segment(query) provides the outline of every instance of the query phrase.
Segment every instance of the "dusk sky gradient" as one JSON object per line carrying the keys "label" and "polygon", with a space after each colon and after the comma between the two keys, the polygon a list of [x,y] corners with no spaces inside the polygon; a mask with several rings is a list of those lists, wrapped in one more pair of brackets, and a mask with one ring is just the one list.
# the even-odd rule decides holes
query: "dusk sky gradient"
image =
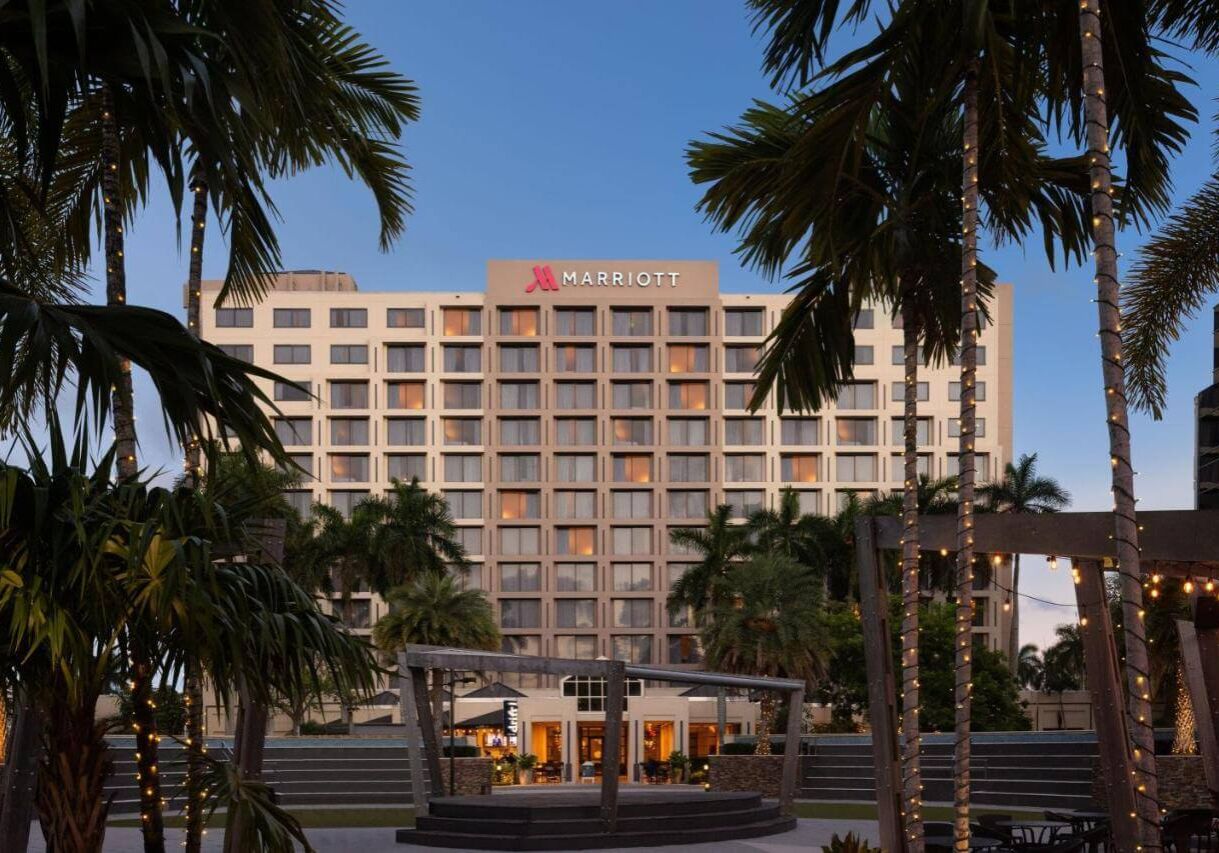
{"label": "dusk sky gradient", "polygon": [[[693,209],[700,193],[688,180],[683,151],[690,140],[735,121],[754,98],[776,99],[760,70],[761,38],[751,34],[747,11],[739,0],[621,0],[615,3],[577,3],[548,0],[433,2],[393,0],[349,0],[346,18],[420,87],[422,119],[405,137],[417,197],[406,235],[389,254],[378,252],[375,212],[369,193],[334,169],[314,171],[276,185],[284,268],[322,268],[350,272],[365,290],[482,290],[488,258],[618,258],[707,259],[718,261],[723,291],[773,292],[784,287],[740,267],[729,235],[715,234]],[[1043,473],[1055,476],[1073,493],[1075,510],[1108,510],[1109,466],[1090,270],[1049,270],[1038,237],[1023,248],[984,246],[983,258],[1015,287],[1015,453],[1037,452]],[[1137,490],[1142,509],[1192,508],[1193,395],[1210,381],[1210,311],[1195,320],[1172,354],[1168,416],[1159,424],[1139,416],[1132,424]],[[158,196],[127,231],[129,300],[183,315],[182,290],[188,263],[166,198]],[[1183,199],[1209,175],[1218,62],[1190,56],[1197,87],[1189,92],[1204,119],[1175,168],[1176,198]],[[143,465],[179,472],[181,454],[166,441],[155,396],[146,381],[136,386]],[[1073,602],[1067,567],[1051,574],[1040,560],[1027,559],[1021,590],[1057,602]],[[1073,611],[1024,600],[1022,641],[1047,644],[1055,624],[1072,619]],[[223,235],[209,222],[204,276],[224,275]],[[1119,237],[1127,269],[1142,236],[1129,231]]]}

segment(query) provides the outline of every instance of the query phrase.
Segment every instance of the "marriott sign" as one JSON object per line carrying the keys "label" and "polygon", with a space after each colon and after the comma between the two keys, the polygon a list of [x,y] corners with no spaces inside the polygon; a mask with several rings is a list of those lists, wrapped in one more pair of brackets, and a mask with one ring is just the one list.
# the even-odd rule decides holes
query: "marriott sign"
{"label": "marriott sign", "polygon": [[637,287],[642,288],[653,287],[660,288],[667,284],[671,288],[677,288],[681,273],[673,271],[637,272],[607,271],[562,271],[558,280],[550,265],[533,266],[533,279],[525,285],[525,293],[531,293],[536,290],[560,290],[559,280],[563,287]]}

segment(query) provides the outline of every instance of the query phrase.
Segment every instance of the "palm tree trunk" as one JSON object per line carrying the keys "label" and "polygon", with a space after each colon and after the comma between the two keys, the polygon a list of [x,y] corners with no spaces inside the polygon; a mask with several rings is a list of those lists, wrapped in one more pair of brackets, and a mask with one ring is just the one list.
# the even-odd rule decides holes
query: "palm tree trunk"
{"label": "palm tree trunk", "polygon": [[971,664],[973,608],[972,591],[974,554],[973,529],[975,462],[974,448],[977,315],[976,294],[977,277],[978,179],[978,99],[977,82],[979,63],[975,56],[968,65],[965,76],[963,98],[964,120],[963,157],[963,240],[961,289],[962,333],[960,356],[961,369],[958,513],[956,583],[955,726],[954,763],[954,849],[960,853],[968,853],[970,835],[969,816],[971,751],[970,747],[972,668]]}
{"label": "palm tree trunk", "polygon": [[1118,273],[1102,45],[1099,0],[1081,0],[1080,13],[1085,119],[1092,194],[1093,237],[1100,338],[1110,452],[1116,556],[1120,577],[1127,678],[1129,731],[1131,738],[1141,842],[1145,850],[1160,849],[1159,802],[1150,699],[1149,665],[1143,614],[1143,599],[1127,404],[1124,384]]}
{"label": "palm tree trunk", "polygon": [[917,432],[918,428],[917,395],[920,332],[913,299],[906,299],[902,307],[904,347],[904,461],[902,571],[903,616],[901,634],[902,658],[902,733],[903,822],[908,851],[922,853],[924,842],[921,808],[921,789],[920,757],[921,749],[919,677],[919,606],[920,602],[918,476]]}
{"label": "palm tree trunk", "polygon": [[771,736],[773,731],[776,712],[775,699],[774,694],[769,691],[764,691],[761,696],[759,720],[756,732],[756,738],[755,755],[772,755]]}
{"label": "palm tree trunk", "polygon": [[136,748],[136,777],[139,788],[141,821],[145,853],[164,853],[164,826],[158,763],[159,735],[157,731],[153,693],[153,668],[142,642],[133,642],[131,652],[131,685]]}
{"label": "palm tree trunk", "polygon": [[109,807],[114,795],[105,796],[104,786],[112,774],[113,764],[105,738],[107,723],[95,720],[97,693],[88,689],[72,700],[60,684],[56,699],[48,710],[50,718],[44,734],[46,745],[37,788],[37,809],[48,850],[78,853],[92,853],[102,850]]}
{"label": "palm tree trunk", "polygon": [[[250,695],[243,682],[238,682],[238,710],[235,730],[233,762],[242,781],[261,779],[269,710]],[[241,853],[251,848],[243,839],[249,828],[239,813],[231,813],[226,825],[222,850],[226,853]]]}
{"label": "palm tree trunk", "polygon": [[1018,667],[1019,649],[1019,604],[1020,554],[1013,554],[1013,566],[1012,583],[1010,595],[1010,617],[1008,651],[1008,660],[1014,676]]}

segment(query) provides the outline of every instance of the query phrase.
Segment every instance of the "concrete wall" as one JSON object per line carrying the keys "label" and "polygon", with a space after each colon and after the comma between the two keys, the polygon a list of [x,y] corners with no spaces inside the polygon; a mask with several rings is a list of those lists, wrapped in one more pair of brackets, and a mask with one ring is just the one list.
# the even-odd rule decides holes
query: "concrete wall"
{"label": "concrete wall", "polygon": [[779,797],[783,756],[727,755],[724,756],[711,756],[708,760],[710,767],[709,773],[710,791],[756,791],[768,798]]}
{"label": "concrete wall", "polygon": [[1026,704],[1026,712],[1033,724],[1033,729],[1037,731],[1076,730],[1088,730],[1093,728],[1091,694],[1086,690],[1066,691],[1061,694],[1040,692],[1031,690],[1022,690],[1019,699]]}

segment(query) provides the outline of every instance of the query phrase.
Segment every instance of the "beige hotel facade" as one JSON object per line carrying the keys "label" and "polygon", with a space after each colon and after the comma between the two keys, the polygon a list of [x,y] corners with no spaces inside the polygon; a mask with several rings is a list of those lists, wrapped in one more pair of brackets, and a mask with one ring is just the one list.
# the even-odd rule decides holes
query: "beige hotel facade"
{"label": "beige hotel facade", "polygon": [[[612,657],[661,664],[699,664],[700,650],[687,615],[669,616],[663,603],[671,584],[695,559],[669,543],[670,530],[704,524],[709,509],[726,502],[741,520],[755,508],[776,506],[783,489],[794,489],[805,511],[832,515],[848,493],[875,494],[901,488],[901,335],[886,311],[868,308],[858,318],[856,379],[826,411],[804,415],[746,411],[758,350],[789,299],[783,295],[720,293],[716,263],[692,261],[513,260],[488,262],[485,292],[362,291],[344,272],[282,272],[265,300],[252,308],[205,309],[201,335],[232,353],[310,387],[313,398],[279,385],[265,388],[281,411],[275,415],[279,437],[311,476],[290,498],[303,511],[315,500],[347,510],[362,498],[413,477],[447,498],[473,565],[467,583],[487,591],[501,623],[506,651],[579,658]],[[1000,284],[979,348],[977,446],[981,479],[1002,471],[1012,449],[1012,292]],[[956,473],[958,369],[926,368],[920,376],[920,468],[936,478]],[[987,569],[976,582],[976,631],[991,648],[1003,649],[1006,593],[992,583]],[[357,591],[343,616],[353,630],[367,630],[385,610],[382,601]],[[204,282],[204,306],[210,306],[219,282]],[[995,580],[1009,587],[1006,565]]]}

